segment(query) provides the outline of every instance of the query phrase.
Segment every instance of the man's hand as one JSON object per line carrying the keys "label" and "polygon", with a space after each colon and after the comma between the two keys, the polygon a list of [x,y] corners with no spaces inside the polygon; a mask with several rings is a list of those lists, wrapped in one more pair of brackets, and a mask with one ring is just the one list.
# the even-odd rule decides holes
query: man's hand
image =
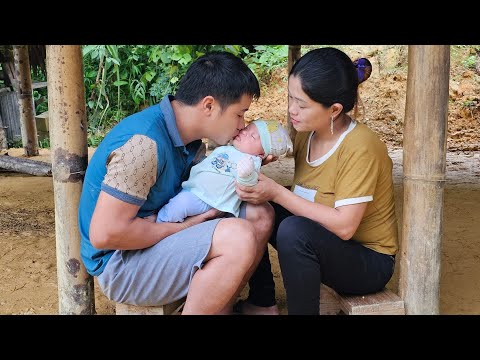
{"label": "man's hand", "polygon": [[143,218],[143,219],[148,221],[152,223],[155,223],[156,222],[157,214],[154,214],[150,215],[146,217]]}
{"label": "man's hand", "polygon": [[189,217],[188,217],[181,223],[179,223],[184,229],[201,223],[205,221],[210,220],[217,218],[222,217],[226,214],[216,209],[211,209],[206,212],[201,214]]}

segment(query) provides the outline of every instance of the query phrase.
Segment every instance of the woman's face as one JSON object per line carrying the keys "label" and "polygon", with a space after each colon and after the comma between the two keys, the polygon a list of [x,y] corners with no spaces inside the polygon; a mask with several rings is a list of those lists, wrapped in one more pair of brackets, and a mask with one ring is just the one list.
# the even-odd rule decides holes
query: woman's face
{"label": "woman's face", "polygon": [[291,75],[288,82],[289,110],[290,119],[293,126],[298,132],[313,131],[321,132],[325,131],[329,131],[331,113],[330,108],[327,108],[311,99],[303,90],[300,78]]}

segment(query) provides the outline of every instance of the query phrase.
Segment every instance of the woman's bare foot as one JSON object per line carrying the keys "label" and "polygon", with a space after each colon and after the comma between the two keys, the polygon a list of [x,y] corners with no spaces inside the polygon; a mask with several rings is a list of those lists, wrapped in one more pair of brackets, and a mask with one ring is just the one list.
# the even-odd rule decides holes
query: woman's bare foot
{"label": "woman's bare foot", "polygon": [[247,302],[243,300],[241,300],[235,305],[234,309],[238,311],[236,312],[245,315],[279,315],[279,310],[277,305],[275,305],[268,307],[263,307],[254,305]]}

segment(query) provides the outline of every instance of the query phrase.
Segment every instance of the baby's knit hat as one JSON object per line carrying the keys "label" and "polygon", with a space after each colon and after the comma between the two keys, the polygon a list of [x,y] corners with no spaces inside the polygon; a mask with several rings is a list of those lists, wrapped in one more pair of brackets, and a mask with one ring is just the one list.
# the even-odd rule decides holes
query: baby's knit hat
{"label": "baby's knit hat", "polygon": [[292,143],[289,136],[287,132],[281,124],[277,121],[273,120],[268,120],[258,119],[253,121],[253,122],[257,127],[260,137],[262,146],[265,152],[265,156],[271,154],[276,157],[284,155],[292,151],[293,147]]}

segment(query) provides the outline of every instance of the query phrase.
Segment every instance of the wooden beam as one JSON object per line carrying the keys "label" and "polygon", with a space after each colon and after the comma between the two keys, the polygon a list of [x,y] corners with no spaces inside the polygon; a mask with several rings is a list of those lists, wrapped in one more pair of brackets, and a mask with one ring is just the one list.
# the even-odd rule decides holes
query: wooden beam
{"label": "wooden beam", "polygon": [[18,82],[15,75],[15,68],[14,63],[10,61],[11,62],[5,62],[1,63],[4,75],[4,81],[6,86],[12,86],[14,91],[18,93]]}
{"label": "wooden beam", "polygon": [[87,273],[80,256],[80,234],[78,226],[78,208],[83,182],[88,161],[86,112],[83,67],[81,45],[52,45],[47,47],[48,98],[53,181],[54,187],[57,268],[59,314],[91,314],[95,313],[94,294],[94,278]]}
{"label": "wooden beam", "polygon": [[409,45],[407,91],[403,146],[404,196],[399,291],[400,296],[404,299],[407,314],[439,314],[439,292],[443,214],[443,197],[445,181],[447,128],[449,89],[450,49],[449,45]]}
{"label": "wooden beam", "polygon": [[14,61],[16,77],[18,82],[17,90],[20,116],[22,140],[25,156],[35,156],[39,154],[38,149],[38,144],[37,131],[35,121],[35,110],[33,98],[32,82],[28,50],[28,45],[14,45],[13,49],[14,55]]}
{"label": "wooden beam", "polygon": [[161,306],[137,306],[126,304],[116,303],[116,315],[179,315],[182,308],[187,298],[183,298],[172,303]]}
{"label": "wooden beam", "polygon": [[[289,74],[294,64],[301,56],[301,45],[289,45],[288,58],[288,67],[287,71]],[[288,109],[287,110],[287,130],[292,141],[293,144],[295,139],[296,133],[296,131],[292,125],[290,119]]]}
{"label": "wooden beam", "polygon": [[47,87],[47,82],[37,82],[32,84],[32,89],[38,89]]}
{"label": "wooden beam", "polygon": [[44,162],[30,159],[4,155],[0,155],[0,168],[5,169],[11,171],[24,173],[37,176],[52,176],[52,168],[51,164]]}

